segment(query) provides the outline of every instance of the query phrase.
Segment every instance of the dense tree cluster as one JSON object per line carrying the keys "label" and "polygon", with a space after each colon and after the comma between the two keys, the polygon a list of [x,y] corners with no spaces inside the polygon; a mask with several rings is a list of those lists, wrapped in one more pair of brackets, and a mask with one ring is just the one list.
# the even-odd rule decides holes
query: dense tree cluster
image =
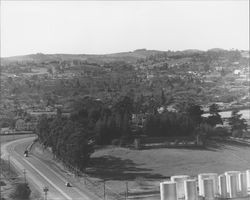
{"label": "dense tree cluster", "polygon": [[175,136],[173,137],[184,136],[190,136],[194,134],[194,131],[195,127],[193,122],[187,115],[183,115],[179,113],[175,112],[164,112],[164,113],[153,115],[151,115],[147,118],[144,129],[146,135],[153,137],[157,136],[166,137],[170,137]]}
{"label": "dense tree cluster", "polygon": [[[94,144],[104,145],[113,143],[115,139],[121,144],[130,142],[135,136],[137,137],[141,134],[151,137],[191,137],[198,134],[203,135],[211,135],[215,133],[215,125],[223,123],[220,114],[218,105],[214,104],[210,105],[209,110],[209,116],[203,117],[204,112],[200,106],[192,103],[186,103],[177,110],[169,111],[165,105],[166,101],[163,91],[159,98],[139,96],[133,98],[132,93],[130,96],[126,95],[119,98],[112,104],[107,104],[98,99],[88,96],[81,98],[72,99],[67,105],[70,115],[69,117],[64,117],[59,109],[56,117],[52,119],[42,116],[39,121],[37,128],[37,132],[41,143],[46,147],[50,147],[55,155],[63,161],[72,165],[82,170],[87,166],[90,156],[94,149]],[[246,128],[245,122],[237,112],[233,112],[233,114],[229,121],[233,131]],[[132,114],[142,114],[146,117],[142,127],[138,128],[133,125]],[[162,108],[161,112],[158,108]]]}
{"label": "dense tree cluster", "polygon": [[243,132],[247,130],[247,124],[245,119],[243,117],[242,119],[242,114],[239,113],[239,110],[233,110],[231,114],[231,116],[228,120],[229,124],[231,128],[232,135],[235,136],[241,136]]}
{"label": "dense tree cluster", "polygon": [[88,163],[90,155],[93,151],[93,143],[102,144],[109,144],[113,139],[122,138],[128,138],[130,134],[130,121],[132,113],[132,100],[126,96],[122,98],[111,108],[103,104],[100,100],[89,97],[86,97],[82,99],[73,100],[68,106],[70,110],[70,117],[64,117],[59,109],[57,115],[54,119],[50,119],[43,115],[39,120],[37,128],[37,132],[40,142],[44,144],[45,147],[51,147],[54,154],[63,161],[72,165],[80,169],[84,169]]}

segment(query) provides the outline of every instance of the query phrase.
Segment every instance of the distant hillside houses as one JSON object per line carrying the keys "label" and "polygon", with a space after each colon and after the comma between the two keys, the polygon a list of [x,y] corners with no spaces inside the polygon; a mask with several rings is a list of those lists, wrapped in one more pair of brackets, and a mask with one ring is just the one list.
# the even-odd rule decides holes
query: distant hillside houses
{"label": "distant hillside houses", "polygon": [[8,127],[3,127],[5,128],[1,128],[1,132],[0,133],[3,134],[8,134],[12,132],[12,130]]}
{"label": "distant hillside houses", "polygon": [[237,69],[235,69],[233,73],[236,75],[240,75],[242,73],[241,70]]}
{"label": "distant hillside houses", "polygon": [[15,125],[15,130],[18,131],[32,131],[36,129],[37,123],[36,121],[25,122],[25,120],[20,118],[21,119],[17,119]]}
{"label": "distant hillside houses", "polygon": [[[28,111],[28,114],[32,117],[36,118],[34,119],[40,119],[38,118],[44,115],[48,117],[48,118],[52,118],[56,117],[57,113],[57,111],[49,111],[43,110],[45,111]],[[68,112],[62,112],[62,116],[67,117],[71,116],[70,115],[70,113]]]}

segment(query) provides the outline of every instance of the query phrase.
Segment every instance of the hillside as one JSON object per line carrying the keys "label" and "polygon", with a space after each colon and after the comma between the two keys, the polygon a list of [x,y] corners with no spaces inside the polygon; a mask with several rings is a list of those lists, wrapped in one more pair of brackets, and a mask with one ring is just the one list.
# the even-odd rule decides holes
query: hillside
{"label": "hillside", "polygon": [[53,110],[57,104],[65,106],[70,97],[76,98],[89,95],[102,100],[107,104],[114,104],[119,97],[126,95],[132,96],[134,101],[143,101],[140,104],[142,110],[150,108],[150,99],[154,98],[157,106],[161,105],[170,106],[180,109],[186,102],[195,103],[201,105],[206,106],[214,102],[219,102],[222,109],[228,109],[236,106],[240,107],[249,105],[249,79],[249,58],[246,56],[250,53],[245,51],[215,49],[207,51],[202,51],[194,49],[190,49],[183,51],[162,51],[142,49],[138,49],[134,51],[102,55],[76,54],[35,54],[3,58],[1,63],[2,105],[0,108],[5,115],[11,117],[14,112],[18,107],[21,109],[46,109],[49,105]]}
{"label": "hillside", "polygon": [[24,55],[9,57],[5,57],[1,58],[3,63],[20,62],[34,62],[38,63],[42,62],[61,61],[71,61],[76,60],[83,61],[108,62],[117,61],[135,62],[139,59],[144,59],[149,56],[158,54],[159,53],[163,53],[163,51],[149,50],[143,49],[139,49],[131,52],[124,52],[108,54],[99,54],[101,55],[95,54],[46,54],[40,53],[34,54]]}

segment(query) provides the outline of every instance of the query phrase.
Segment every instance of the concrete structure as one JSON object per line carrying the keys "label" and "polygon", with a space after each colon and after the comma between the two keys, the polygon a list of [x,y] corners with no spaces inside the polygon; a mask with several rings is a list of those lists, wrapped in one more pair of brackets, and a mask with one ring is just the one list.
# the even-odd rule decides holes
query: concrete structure
{"label": "concrete structure", "polygon": [[198,177],[199,194],[199,195],[204,197],[204,185],[203,180],[206,179],[213,179],[213,183],[214,181],[213,185],[214,189],[213,189],[216,196],[218,193],[218,174],[216,173],[202,173],[204,174],[199,174]]}
{"label": "concrete structure", "polygon": [[202,180],[203,184],[203,189],[205,200],[215,200],[214,182],[214,179],[212,178],[206,178]]}
{"label": "concrete structure", "polygon": [[197,184],[195,179],[190,179],[188,180],[184,180],[184,186],[185,200],[198,200]]}
{"label": "concrete structure", "polygon": [[185,175],[172,176],[171,181],[167,181],[160,183],[161,200],[215,200],[221,199],[244,200],[250,200],[250,169],[242,172],[238,171],[228,171],[218,177],[216,173],[209,173],[199,174],[198,177],[199,193],[198,197],[197,179],[191,179],[189,176]]}
{"label": "concrete structure", "polygon": [[229,197],[232,198],[238,197],[237,196],[238,192],[240,191],[239,184],[239,176],[240,172],[238,171],[228,171],[226,172],[225,172],[227,184],[227,192],[229,193]]}
{"label": "concrete structure", "polygon": [[177,195],[177,186],[176,182],[170,181],[166,181],[161,183],[160,184],[160,190],[161,200],[178,200]]}
{"label": "concrete structure", "polygon": [[226,176],[227,175],[223,174],[219,176],[218,179],[218,185],[219,189],[218,187],[219,196],[222,198],[226,198],[227,196],[227,185]]}
{"label": "concrete structure", "polygon": [[246,170],[247,182],[247,187],[249,191],[250,189],[250,170]]}
{"label": "concrete structure", "polygon": [[245,172],[241,172],[239,175],[239,186],[240,196],[243,197],[247,196],[248,195],[247,190],[247,173]]}
{"label": "concrete structure", "polygon": [[189,176],[185,175],[178,175],[176,176],[171,176],[171,181],[176,182],[177,184],[177,197],[179,198],[183,198],[185,197],[184,186],[184,182],[186,179],[187,181],[189,177],[190,178]]}
{"label": "concrete structure", "polygon": [[15,126],[15,130],[19,131],[23,131],[32,130],[32,131],[36,129],[37,123],[36,121],[25,122],[25,120],[20,118],[16,120]]}
{"label": "concrete structure", "polygon": [[229,197],[231,198],[235,198],[239,195],[237,195],[239,191],[238,184],[238,177],[233,174],[232,174],[228,176],[229,184]]}

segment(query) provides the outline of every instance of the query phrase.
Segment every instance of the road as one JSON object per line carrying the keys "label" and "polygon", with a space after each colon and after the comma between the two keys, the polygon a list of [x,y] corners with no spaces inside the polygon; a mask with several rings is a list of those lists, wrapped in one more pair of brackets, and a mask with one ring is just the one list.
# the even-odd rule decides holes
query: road
{"label": "road", "polygon": [[76,187],[66,187],[65,184],[67,181],[67,177],[65,177],[61,174],[58,173],[49,167],[39,159],[32,155],[28,157],[23,157],[23,153],[26,147],[31,144],[35,137],[30,137],[28,138],[20,139],[6,143],[1,146],[2,158],[7,160],[9,154],[10,156],[11,163],[22,175],[25,168],[25,174],[27,181],[35,187],[39,191],[43,191],[44,186],[48,186],[49,189],[47,199],[50,200],[95,200],[95,198],[91,197],[78,188]]}

